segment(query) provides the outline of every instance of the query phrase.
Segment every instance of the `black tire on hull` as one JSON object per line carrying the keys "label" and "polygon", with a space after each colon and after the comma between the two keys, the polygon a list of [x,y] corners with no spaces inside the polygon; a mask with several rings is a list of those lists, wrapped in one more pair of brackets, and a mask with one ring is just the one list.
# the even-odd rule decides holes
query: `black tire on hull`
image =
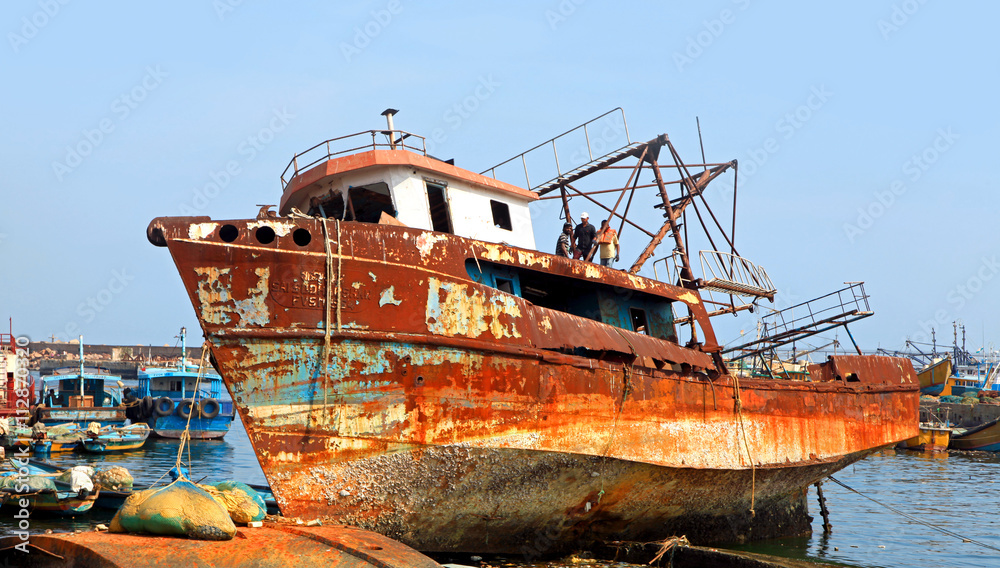
{"label": "black tire on hull", "polygon": [[172,414],[174,410],[174,402],[169,398],[165,396],[159,398],[155,403],[155,414],[162,417],[168,416]]}
{"label": "black tire on hull", "polygon": [[213,398],[203,399],[199,405],[199,413],[202,418],[210,419],[216,417],[220,413],[221,405],[217,400]]}
{"label": "black tire on hull", "polygon": [[184,400],[177,404],[176,412],[181,418],[185,419],[189,418],[193,409],[195,408],[192,400]]}

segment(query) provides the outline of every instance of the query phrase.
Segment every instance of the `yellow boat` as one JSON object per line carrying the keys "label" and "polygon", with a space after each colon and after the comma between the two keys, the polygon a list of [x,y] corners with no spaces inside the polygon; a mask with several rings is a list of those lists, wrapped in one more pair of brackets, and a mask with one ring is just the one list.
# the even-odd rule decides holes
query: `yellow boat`
{"label": "yellow boat", "polygon": [[951,384],[948,380],[952,373],[951,359],[948,356],[932,363],[918,372],[918,379],[921,394],[937,396],[951,395]]}
{"label": "yellow boat", "polygon": [[941,452],[947,450],[950,441],[951,429],[941,425],[925,423],[921,423],[919,434],[916,436],[900,442],[897,447],[909,450],[931,452]]}

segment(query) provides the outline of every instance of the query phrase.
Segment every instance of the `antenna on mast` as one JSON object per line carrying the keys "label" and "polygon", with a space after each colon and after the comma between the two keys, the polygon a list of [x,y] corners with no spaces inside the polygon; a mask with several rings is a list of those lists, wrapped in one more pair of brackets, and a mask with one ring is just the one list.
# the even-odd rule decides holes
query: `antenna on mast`
{"label": "antenna on mast", "polygon": [[696,121],[698,133],[704,171],[707,171],[707,162],[705,154],[700,125],[699,117],[696,116]]}

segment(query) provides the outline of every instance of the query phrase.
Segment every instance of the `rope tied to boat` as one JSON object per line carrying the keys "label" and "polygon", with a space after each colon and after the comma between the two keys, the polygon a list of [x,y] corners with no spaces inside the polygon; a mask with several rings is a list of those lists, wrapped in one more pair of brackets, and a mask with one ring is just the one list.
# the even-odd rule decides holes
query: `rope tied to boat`
{"label": "rope tied to boat", "polygon": [[738,375],[733,374],[735,407],[738,425],[742,434],[743,441],[751,467],[752,476],[751,479],[752,483],[751,488],[751,502],[749,511],[752,519],[755,517],[755,462],[748,442],[742,410],[741,388],[739,384],[739,380]]}
{"label": "rope tied to boat", "polygon": [[322,223],[326,257],[325,268],[326,276],[325,297],[324,337],[323,370],[324,410],[328,402],[329,357],[331,344],[330,338],[331,330],[330,326],[332,297],[331,287],[332,277],[332,253],[330,245],[329,231],[326,218],[322,218]]}
{"label": "rope tied to boat", "polygon": [[[202,349],[198,372],[194,389],[191,399],[191,405],[184,430],[181,435],[175,466],[179,472],[182,466],[183,449],[187,446],[188,452],[188,466],[190,467],[191,463],[190,448],[190,424],[192,416],[197,412],[195,405],[195,398],[199,390],[201,380],[204,375],[206,359],[208,353],[211,345],[207,339],[203,344]],[[182,361],[182,366],[186,365],[186,362]]]}

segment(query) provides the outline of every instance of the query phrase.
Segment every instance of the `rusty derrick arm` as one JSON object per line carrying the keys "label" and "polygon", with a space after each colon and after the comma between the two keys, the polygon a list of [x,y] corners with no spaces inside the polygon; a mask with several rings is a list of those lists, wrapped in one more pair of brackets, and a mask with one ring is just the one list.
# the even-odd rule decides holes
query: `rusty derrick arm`
{"label": "rusty derrick arm", "polygon": [[[702,194],[707,185],[716,178],[730,169],[735,167],[736,161],[734,161],[716,166],[703,172],[696,180],[689,177],[681,180],[689,189],[688,193],[678,198],[670,201],[674,213],[678,218],[687,206],[692,203],[695,197]],[[654,208],[666,208],[661,204],[656,204]]]}

